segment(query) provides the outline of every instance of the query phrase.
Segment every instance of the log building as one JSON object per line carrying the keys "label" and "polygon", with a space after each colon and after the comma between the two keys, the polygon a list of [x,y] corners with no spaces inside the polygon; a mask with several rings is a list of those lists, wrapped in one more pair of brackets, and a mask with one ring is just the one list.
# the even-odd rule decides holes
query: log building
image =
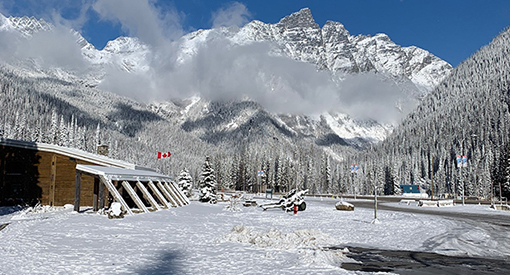
{"label": "log building", "polygon": [[164,208],[186,205],[189,201],[168,176],[158,174],[154,170],[104,156],[90,153],[75,149],[48,144],[5,139],[0,139],[0,206],[11,205],[33,205],[37,203],[53,206],[62,206],[66,204],[74,204],[77,211],[80,206],[89,206],[97,210],[106,206],[113,201],[121,202],[125,211],[131,213],[131,207],[142,212]]}

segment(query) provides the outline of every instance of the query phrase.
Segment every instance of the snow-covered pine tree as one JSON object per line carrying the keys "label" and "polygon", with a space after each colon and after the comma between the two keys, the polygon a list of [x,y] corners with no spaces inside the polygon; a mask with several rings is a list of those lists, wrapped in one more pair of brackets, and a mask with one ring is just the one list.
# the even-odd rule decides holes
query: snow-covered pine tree
{"label": "snow-covered pine tree", "polygon": [[238,160],[236,156],[237,155],[234,155],[231,162],[230,168],[228,172],[228,179],[229,181],[226,188],[235,190],[236,187],[239,180],[238,165]]}
{"label": "snow-covered pine tree", "polygon": [[274,161],[274,172],[273,181],[272,185],[274,186],[274,192],[280,192],[281,186],[280,187],[281,181],[280,177],[281,173],[281,167],[280,163],[279,156],[277,155]]}
{"label": "snow-covered pine tree", "polygon": [[495,185],[496,192],[495,196],[499,199],[500,193],[502,197],[510,197],[510,143],[502,147],[497,163],[493,172],[493,176]]}
{"label": "snow-covered pine tree", "polygon": [[214,171],[211,165],[209,156],[207,156],[204,163],[202,168],[202,172],[200,176],[200,188],[199,201],[203,202],[216,203],[217,201],[216,197],[217,189],[216,191],[217,185],[215,177]]}
{"label": "snow-covered pine tree", "polygon": [[58,138],[57,145],[68,147],[69,147],[69,139],[68,137],[69,131],[65,122],[64,119],[63,115],[61,115],[58,130]]}
{"label": "snow-covered pine tree", "polygon": [[95,140],[95,144],[96,148],[94,148],[96,151],[97,147],[97,146],[101,145],[102,141],[101,138],[101,134],[100,123],[98,123],[96,130]]}
{"label": "snow-covered pine tree", "polygon": [[52,109],[51,121],[50,132],[48,142],[52,144],[56,144],[58,139],[58,117],[57,113],[55,109]]}
{"label": "snow-covered pine tree", "polygon": [[191,197],[192,193],[191,194],[192,188],[192,184],[193,180],[190,174],[186,168],[184,168],[180,173],[178,179],[178,183],[179,187],[187,197]]}

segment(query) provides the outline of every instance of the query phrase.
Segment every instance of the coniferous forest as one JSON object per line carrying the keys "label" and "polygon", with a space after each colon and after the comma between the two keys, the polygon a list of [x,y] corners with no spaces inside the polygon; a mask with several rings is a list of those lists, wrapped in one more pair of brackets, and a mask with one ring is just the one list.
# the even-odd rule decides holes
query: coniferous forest
{"label": "coniferous forest", "polygon": [[[491,196],[491,189],[497,197],[501,189],[502,195],[508,197],[510,193],[509,143],[510,63],[510,32],[508,28],[491,42],[456,67],[450,76],[426,97],[422,101],[415,111],[411,113],[387,139],[366,152],[348,157],[349,161],[359,163],[362,170],[362,186],[367,194],[373,186],[378,186],[379,193],[394,194],[400,191],[396,187],[401,183],[418,183],[429,189],[432,180],[435,194],[461,195],[463,190],[468,197],[482,197],[487,198]],[[456,157],[467,156],[467,167],[457,168]]]}

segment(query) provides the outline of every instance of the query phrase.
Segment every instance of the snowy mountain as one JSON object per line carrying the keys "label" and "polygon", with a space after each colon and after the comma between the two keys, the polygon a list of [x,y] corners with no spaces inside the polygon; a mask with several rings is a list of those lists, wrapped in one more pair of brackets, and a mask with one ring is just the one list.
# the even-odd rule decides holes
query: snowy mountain
{"label": "snowy mountain", "polygon": [[296,60],[315,64],[319,70],[326,70],[345,73],[376,72],[389,75],[397,79],[408,78],[423,92],[430,91],[446,77],[452,69],[451,65],[428,52],[415,46],[407,47],[402,47],[393,43],[386,34],[378,34],[372,37],[362,35],[352,36],[340,22],[328,21],[321,29],[312,16],[310,9],[305,8],[282,19],[277,24],[268,24],[255,20],[238,29],[234,28],[224,28],[209,30],[200,30],[189,34],[183,37],[182,53],[180,59],[183,62],[199,50],[196,49],[210,38],[221,34],[236,44],[245,44],[262,41],[271,42],[277,46],[273,53],[290,57]]}
{"label": "snowy mountain", "polygon": [[[179,44],[178,61],[184,62],[198,52],[201,47],[214,36],[224,36],[236,44],[246,44],[263,41],[272,43],[277,46],[273,53],[316,65],[318,69],[346,73],[375,72],[388,75],[398,79],[409,79],[423,92],[431,90],[445,78],[452,69],[451,65],[428,52],[415,46],[403,47],[396,45],[386,34],[378,34],[372,37],[363,35],[351,36],[341,23],[328,21],[321,29],[312,16],[310,9],[306,8],[281,19],[277,24],[268,24],[255,20],[240,28],[223,28],[197,31],[184,36],[180,41],[175,42]],[[146,45],[137,38],[121,37],[111,41],[101,50],[96,49],[81,36],[78,32],[72,31],[76,36],[77,42],[81,46],[84,57],[93,65],[115,64],[118,68],[132,72],[143,72],[148,70],[152,52],[150,46]],[[12,17],[6,18],[0,14],[0,30],[18,31],[25,36],[29,36],[41,31],[49,31],[55,27],[41,19],[37,20],[33,17]],[[105,68],[94,68],[100,70]]]}
{"label": "snowy mountain", "polygon": [[7,18],[0,14],[0,25],[1,25],[0,29],[4,31],[16,31],[20,32],[23,36],[30,36],[37,32],[42,31],[48,31],[54,27],[43,19],[38,20],[34,17],[26,17],[28,16],[20,17],[11,17]]}
{"label": "snowy mountain", "polygon": [[[309,9],[304,9],[284,18],[276,24],[268,24],[258,21],[253,21],[241,28],[231,27],[197,31],[184,36],[179,43],[178,63],[185,64],[202,51],[204,46],[225,39],[232,45],[248,45],[260,42],[270,43],[272,54],[287,57],[300,61],[314,64],[317,69],[332,72],[332,77],[340,82],[345,75],[372,72],[389,82],[394,83],[395,88],[412,97],[422,97],[444,79],[450,73],[452,66],[426,51],[416,47],[401,47],[392,42],[387,35],[379,34],[373,37],[367,36],[351,36],[341,23],[328,21],[322,30],[314,20]],[[282,114],[277,115],[279,121],[298,136],[321,136],[326,132],[335,135],[347,144],[360,145],[360,140],[372,142],[384,140],[394,127],[372,120],[364,120],[354,119],[344,113],[332,111],[324,113],[318,117]],[[222,129],[230,128],[239,123],[224,122],[226,126],[216,125]],[[278,82],[273,78],[268,78],[267,83]],[[269,88],[273,88],[273,84],[268,84]]]}

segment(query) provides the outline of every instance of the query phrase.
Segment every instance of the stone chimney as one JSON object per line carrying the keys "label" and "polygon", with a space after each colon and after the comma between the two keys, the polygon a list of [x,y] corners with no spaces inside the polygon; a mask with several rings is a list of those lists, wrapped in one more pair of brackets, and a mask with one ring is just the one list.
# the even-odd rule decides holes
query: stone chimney
{"label": "stone chimney", "polygon": [[108,156],[109,154],[108,145],[98,145],[97,148],[97,154],[105,156],[109,157]]}

